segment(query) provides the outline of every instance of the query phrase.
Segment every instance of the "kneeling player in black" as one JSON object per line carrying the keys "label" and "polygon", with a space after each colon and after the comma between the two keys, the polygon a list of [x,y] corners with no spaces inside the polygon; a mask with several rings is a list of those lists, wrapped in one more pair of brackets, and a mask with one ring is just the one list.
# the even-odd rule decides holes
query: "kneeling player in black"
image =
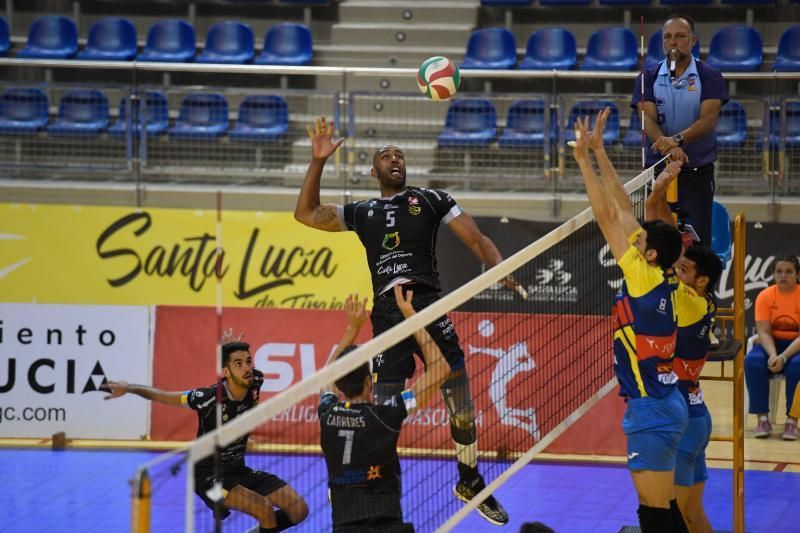
{"label": "kneeling player in black", "polygon": [[[299,523],[305,519],[308,513],[307,504],[299,494],[283,480],[269,473],[251,469],[245,465],[244,456],[249,433],[222,449],[221,458],[223,495],[221,517],[226,518],[232,509],[251,515],[259,521],[261,533],[281,531]],[[222,384],[223,419],[227,422],[258,404],[259,394],[264,375],[254,368],[248,344],[241,342],[229,342],[222,346],[222,359],[224,380]],[[171,406],[192,408],[198,415],[198,437],[216,428],[217,383],[209,387],[180,392],[170,392],[147,386],[130,384],[123,381],[110,381],[102,388],[112,393],[104,399],[116,398],[130,393]],[[195,468],[195,492],[212,510],[216,506],[207,493],[215,485],[214,462],[212,457],[198,462]]]}
{"label": "kneeling player in black", "polygon": [[[312,158],[294,213],[296,220],[310,227],[325,231],[355,231],[364,246],[372,279],[373,301],[371,320],[375,337],[404,320],[392,296],[392,288],[401,285],[414,290],[416,307],[419,311],[438,300],[440,288],[435,251],[438,228],[443,222],[488,268],[497,265],[503,258],[493,242],[480,231],[475,223],[445,191],[407,187],[405,155],[397,146],[387,145],[379,147],[373,157],[372,175],[378,183],[382,197],[341,206],[320,204],[320,181],[324,164],[343,142],[332,140],[333,126],[320,117],[308,131],[312,144]],[[458,461],[459,480],[454,489],[455,496],[464,501],[470,500],[486,486],[477,466],[477,437],[474,408],[464,357],[457,334],[450,320],[445,314],[426,327],[453,371],[440,390],[448,413]],[[416,341],[411,336],[373,360],[375,402],[381,403],[401,392],[415,371],[414,354],[425,357]],[[508,514],[491,495],[477,507],[478,512],[493,524],[502,525],[508,522]],[[524,291],[510,276],[503,282],[524,295]]]}
{"label": "kneeling player in black", "polygon": [[[435,395],[449,373],[449,368],[439,349],[426,331],[422,329],[414,332],[414,337],[421,347],[428,363],[425,373],[408,390],[404,390],[377,405],[372,403],[372,379],[367,362],[336,381],[335,385],[346,397],[342,402],[332,390],[323,390],[318,410],[321,428],[321,444],[327,465],[334,532],[341,533],[400,533],[413,532],[413,526],[403,522],[401,504],[401,475],[397,449],[397,444],[403,420],[416,409],[426,405]],[[329,363],[355,349],[353,343],[368,316],[365,310],[366,300],[360,303],[357,297],[349,296],[344,304],[349,324],[337,348],[329,359]],[[395,285],[393,292],[399,308],[406,318],[416,313],[411,305],[413,294],[410,290],[403,293],[401,287]]]}

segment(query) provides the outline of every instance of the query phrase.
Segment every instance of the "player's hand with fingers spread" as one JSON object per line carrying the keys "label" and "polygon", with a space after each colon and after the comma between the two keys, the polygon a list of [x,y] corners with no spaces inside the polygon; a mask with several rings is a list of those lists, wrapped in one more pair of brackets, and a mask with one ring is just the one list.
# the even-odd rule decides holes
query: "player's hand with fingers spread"
{"label": "player's hand with fingers spread", "polygon": [[124,381],[108,381],[99,387],[101,391],[109,392],[110,394],[104,397],[104,400],[108,400],[122,396],[128,392],[128,388],[129,384]]}
{"label": "player's hand with fingers spread", "polygon": [[590,137],[588,128],[589,124],[589,117],[578,117],[574,125],[575,136],[575,140],[570,142],[570,144],[573,148],[573,156],[577,159],[588,157],[589,149],[589,143]]}
{"label": "player's hand with fingers spread", "polygon": [[358,294],[350,294],[345,301],[344,308],[348,321],[348,326],[358,332],[368,318],[366,307],[368,299],[366,297],[362,300]]}
{"label": "player's hand with fingers spread", "polygon": [[405,318],[413,316],[416,312],[412,305],[413,291],[409,289],[404,295],[401,285],[394,285],[394,294],[398,307]]}
{"label": "player's hand with fingers spread", "polygon": [[220,341],[222,345],[235,342],[241,342],[244,337],[244,332],[240,333],[238,336],[234,334],[233,329],[234,328],[230,328],[230,329],[223,331]]}
{"label": "player's hand with fingers spread", "polygon": [[604,150],[604,129],[606,121],[611,112],[609,107],[605,107],[597,116],[594,130],[592,130],[588,140],[589,144],[589,148],[593,151]]}
{"label": "player's hand with fingers spread", "polygon": [[307,125],[307,132],[312,144],[312,158],[318,160],[324,161],[333,154],[344,141],[344,137],[334,141],[333,137],[335,126],[333,122],[328,123],[324,116],[317,117],[314,125]]}

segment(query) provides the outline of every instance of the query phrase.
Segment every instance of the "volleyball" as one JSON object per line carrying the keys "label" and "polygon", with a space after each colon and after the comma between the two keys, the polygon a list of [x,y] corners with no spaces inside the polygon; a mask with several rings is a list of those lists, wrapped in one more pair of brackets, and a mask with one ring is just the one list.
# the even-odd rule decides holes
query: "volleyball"
{"label": "volleyball", "polygon": [[458,67],[448,58],[441,56],[435,56],[424,61],[421,65],[418,72],[417,83],[420,90],[425,96],[434,100],[445,100],[455,95],[460,83],[460,73]]}

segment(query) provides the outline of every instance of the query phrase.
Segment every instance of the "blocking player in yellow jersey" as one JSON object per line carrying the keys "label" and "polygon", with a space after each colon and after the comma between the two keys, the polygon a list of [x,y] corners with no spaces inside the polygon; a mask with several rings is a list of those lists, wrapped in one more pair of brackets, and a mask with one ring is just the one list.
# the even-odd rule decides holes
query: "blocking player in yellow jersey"
{"label": "blocking player in yellow jersey", "polygon": [[[713,288],[721,276],[723,267],[720,258],[707,246],[692,245],[685,249],[676,266],[680,283],[676,290],[686,297],[677,299],[678,331],[673,367],[678,379],[678,387],[689,411],[689,425],[679,443],[675,475],[675,489],[679,507],[691,532],[707,533],[713,530],[704,511],[702,499],[705,481],[708,477],[705,459],[705,451],[710,439],[712,424],[710,413],[704,401],[699,379],[710,348],[709,336],[712,328],[715,309]],[[646,219],[675,223],[666,198],[666,191],[675,176],[667,174],[659,177],[647,199],[646,208]]]}
{"label": "blocking player in yellow jersey", "polygon": [[[688,409],[676,387],[678,379],[672,367],[677,331],[676,298],[682,298],[672,266],[681,254],[681,236],[676,228],[661,221],[648,221],[641,225],[634,215],[630,201],[603,146],[603,129],[610,110],[606,109],[598,114],[594,131],[589,132],[589,118],[579,118],[575,124],[576,138],[573,154],[583,176],[588,197],[596,220],[624,276],[623,284],[615,299],[614,312],[614,368],[620,384],[620,392],[627,404],[623,425],[628,447],[628,465],[639,500],[638,517],[644,533],[686,531],[686,525],[675,501],[673,482],[678,444],[688,424]],[[676,176],[682,164],[677,161],[668,164],[663,172]],[[590,157],[590,149],[594,154],[603,179],[597,176]]]}

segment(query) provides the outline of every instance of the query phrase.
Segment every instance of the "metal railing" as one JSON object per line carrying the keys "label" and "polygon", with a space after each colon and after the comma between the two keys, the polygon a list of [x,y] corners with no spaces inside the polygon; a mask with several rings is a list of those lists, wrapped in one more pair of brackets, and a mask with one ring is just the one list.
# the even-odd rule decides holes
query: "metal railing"
{"label": "metal railing", "polygon": [[[606,100],[615,107],[613,138],[609,141],[614,161],[631,178],[641,169],[638,127],[631,122],[630,93],[543,92],[532,94],[516,89],[462,92],[455,97],[470,109],[455,110],[447,102],[434,102],[410,91],[361,89],[364,80],[394,80],[394,85],[410,84],[417,74],[414,69],[333,67],[292,67],[123,62],[0,59],[1,66],[50,72],[54,69],[123,71],[130,74],[130,84],[4,83],[4,97],[15,88],[37,89],[47,99],[44,123],[31,131],[9,125],[5,119],[15,119],[25,101],[4,99],[0,127],[0,175],[4,178],[62,178],[124,181],[139,184],[156,182],[245,183],[297,187],[304,174],[310,150],[304,127],[317,115],[333,116],[340,134],[348,138],[339,155],[326,169],[324,186],[333,189],[371,188],[371,154],[377,145],[390,142],[406,149],[410,183],[500,191],[581,192],[582,186],[566,145],[570,116],[581,102]],[[793,135],[797,101],[768,95],[733,99],[743,114],[719,123],[745,129],[720,144],[717,174],[718,191],[727,195],[787,196],[797,191],[800,172]],[[513,80],[601,80],[608,85],[614,80],[633,80],[637,72],[463,70],[462,74],[473,87]],[[240,75],[248,79],[281,80],[280,88],[260,89],[231,86],[173,86],[171,76],[181,73]],[[726,80],[800,80],[800,73],[726,73]],[[285,103],[284,117],[274,116],[280,113],[257,98],[269,95]],[[311,77],[318,89],[290,89],[296,79]],[[146,73],[162,73],[162,84],[137,82]],[[282,133],[268,134],[265,129],[281,117],[285,128]],[[99,90],[94,114],[85,94],[89,89]],[[80,126],[94,117],[105,123],[93,129]],[[256,127],[254,135],[241,134],[249,126]],[[163,104],[150,95],[159,94]]]}

